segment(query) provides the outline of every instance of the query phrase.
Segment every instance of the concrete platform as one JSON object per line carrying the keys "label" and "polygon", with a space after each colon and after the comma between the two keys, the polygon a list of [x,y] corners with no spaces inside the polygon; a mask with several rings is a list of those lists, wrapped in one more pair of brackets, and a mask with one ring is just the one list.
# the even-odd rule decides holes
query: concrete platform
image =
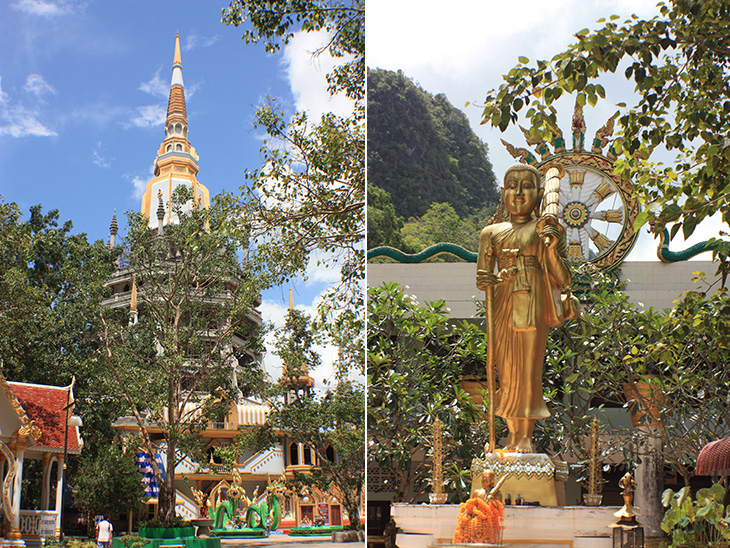
{"label": "concrete platform", "polygon": [[[608,526],[616,521],[614,514],[620,507],[591,507],[581,506],[559,507],[507,506],[505,510],[505,528],[503,536],[503,544],[510,548],[611,548],[611,539],[612,531]],[[394,503],[391,509],[391,514],[394,518],[399,531],[396,541],[399,548],[427,548],[433,546],[451,545],[460,505],[413,505],[401,503]]]}

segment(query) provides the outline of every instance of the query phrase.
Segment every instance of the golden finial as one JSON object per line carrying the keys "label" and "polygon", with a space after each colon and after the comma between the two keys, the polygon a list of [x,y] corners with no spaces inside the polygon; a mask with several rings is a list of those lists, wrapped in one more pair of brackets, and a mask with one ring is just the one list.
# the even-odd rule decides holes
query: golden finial
{"label": "golden finial", "polygon": [[130,312],[137,312],[137,290],[136,281],[134,277],[132,283],[132,284],[130,304]]}
{"label": "golden finial", "polygon": [[578,101],[576,97],[572,122],[573,152],[582,152],[584,149],[584,143],[586,126],[583,112],[583,108]]}
{"label": "golden finial", "polygon": [[588,495],[585,501],[588,506],[596,506],[600,504],[600,500],[598,492],[598,488],[600,477],[600,473],[598,459],[599,425],[598,419],[595,416],[591,424],[590,447],[589,473],[588,484]]}
{"label": "golden finial", "polygon": [[177,33],[176,36],[175,46],[174,59],[173,64],[176,65],[180,65],[181,67],[181,57],[180,44],[179,33]]}
{"label": "golden finial", "polygon": [[436,418],[433,424],[432,435],[433,450],[432,451],[432,469],[433,491],[429,497],[431,503],[436,504],[442,504],[446,502],[447,494],[443,492],[443,480],[442,461],[443,457],[442,446],[442,424],[439,418]]}

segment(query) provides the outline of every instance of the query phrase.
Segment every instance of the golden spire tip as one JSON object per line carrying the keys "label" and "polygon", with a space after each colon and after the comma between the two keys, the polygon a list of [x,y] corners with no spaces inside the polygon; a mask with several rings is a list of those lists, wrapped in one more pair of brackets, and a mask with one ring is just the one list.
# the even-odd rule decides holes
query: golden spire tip
{"label": "golden spire tip", "polygon": [[181,57],[180,42],[179,33],[176,34],[175,47],[174,58],[173,65],[181,65]]}

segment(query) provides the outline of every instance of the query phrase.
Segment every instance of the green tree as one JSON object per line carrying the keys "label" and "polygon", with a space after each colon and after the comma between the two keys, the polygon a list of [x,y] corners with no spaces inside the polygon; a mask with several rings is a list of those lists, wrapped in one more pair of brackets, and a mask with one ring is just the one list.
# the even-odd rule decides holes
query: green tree
{"label": "green tree", "polygon": [[483,416],[484,408],[476,406],[459,385],[459,378],[466,373],[484,372],[485,350],[483,330],[473,323],[463,322],[454,326],[445,315],[446,309],[443,301],[419,305],[395,283],[368,290],[368,342],[367,346],[368,414],[368,464],[370,471],[379,468],[391,474],[395,502],[412,501],[425,491],[430,480],[430,463],[425,457],[432,444],[432,422],[438,417],[443,424],[444,438],[443,448],[445,480],[449,483],[448,491],[456,492],[458,498],[467,499],[470,486],[468,475],[472,458],[479,456],[486,441],[487,429]]}
{"label": "green tree", "polygon": [[108,418],[116,413],[116,402],[106,396],[100,380],[98,359],[100,325],[96,311],[106,291],[104,285],[112,271],[116,251],[110,249],[101,241],[90,243],[85,234],[74,234],[72,221],[61,222],[58,210],[44,211],[40,205],[32,206],[26,219],[15,203],[0,202],[0,348],[5,376],[10,380],[67,386],[75,375],[76,412],[84,417],[84,437],[87,449],[106,444],[115,435]]}
{"label": "green tree", "polygon": [[343,91],[351,98],[361,101],[364,96],[365,75],[364,66],[364,2],[360,0],[238,0],[230,3],[228,8],[223,8],[223,23],[238,27],[248,21],[253,27],[244,32],[243,39],[247,44],[263,41],[268,52],[277,52],[282,44],[287,44],[297,31],[307,32],[326,31],[330,39],[325,47],[333,57],[349,59],[331,73],[328,78],[333,92]]}
{"label": "green tree", "polygon": [[433,95],[423,90],[401,71],[395,72],[376,69],[368,71],[368,182],[390,193],[396,214],[405,218],[423,216],[432,202],[448,202],[462,218],[487,206],[495,209],[499,199],[495,177],[488,156],[488,148],[473,132],[465,115],[451,104],[444,94]]}
{"label": "green tree", "polygon": [[[730,223],[730,150],[727,137],[730,132],[730,85],[727,78],[730,11],[724,0],[672,0],[658,4],[659,14],[647,21],[634,16],[619,25],[614,15],[597,31],[582,30],[576,33],[576,42],[547,61],[539,60],[532,66],[525,57],[519,57],[519,64],[505,76],[505,84],[487,94],[482,121],[504,130],[517,120],[523,108],[531,124],[530,134],[534,139],[551,141],[557,125],[553,103],[565,93],[575,93],[579,103],[594,105],[606,94],[600,78],[622,70],[625,78],[635,84],[636,97],[635,103],[616,112],[619,130],[612,145],[619,158],[616,165],[623,177],[634,181],[636,191],[646,208],[637,220],[637,225],[647,222],[655,214],[659,229],[673,221],[672,236],[681,229],[685,237],[691,235],[699,222],[718,211],[725,223]],[[674,162],[666,167],[648,160],[649,152],[658,146],[677,154]],[[730,240],[723,239],[716,251],[725,282],[730,266],[726,259],[730,252]]]}
{"label": "green tree", "polygon": [[[302,272],[316,250],[319,262],[341,267],[341,283],[325,297],[319,307],[318,332],[330,331],[333,341],[343,344],[337,374],[337,387],[328,389],[323,397],[308,396],[284,407],[282,398],[271,398],[275,408],[266,423],[287,429],[298,439],[311,440],[321,471],[310,478],[324,477],[336,484],[352,522],[359,527],[358,511],[364,477],[362,458],[364,452],[363,391],[348,387],[347,376],[353,367],[362,368],[362,346],[364,325],[362,285],[365,274],[364,238],[365,232],[365,141],[364,0],[248,0],[232,2],[223,12],[223,22],[237,26],[249,22],[252,27],[244,31],[243,38],[247,43],[263,41],[268,51],[276,51],[298,32],[326,31],[329,41],[316,55],[325,50],[342,62],[327,76],[330,94],[343,93],[353,101],[352,115],[342,117],[326,112],[319,121],[310,120],[306,112],[295,113],[288,122],[282,110],[272,102],[257,111],[256,126],[265,130],[270,139],[262,149],[263,167],[246,173],[249,184],[241,189],[241,198],[229,197],[233,209],[251,230],[251,238],[257,239],[259,253],[289,267],[290,272]],[[330,443],[339,456],[335,464],[326,459],[326,443]],[[299,341],[289,350],[306,352],[307,345]],[[347,405],[335,405],[346,397],[350,398]],[[273,435],[270,428],[260,436]],[[302,418],[291,422],[289,416]]]}
{"label": "green tree", "polygon": [[295,474],[295,481],[300,485],[316,486],[324,492],[330,492],[343,506],[349,516],[351,529],[361,529],[360,512],[365,481],[365,450],[364,389],[358,382],[343,380],[326,390],[323,395],[298,396],[295,400],[275,410],[268,420],[271,427],[285,434],[287,439],[308,444],[316,456],[316,465],[311,472]]}
{"label": "green tree", "polygon": [[287,43],[297,31],[308,32],[325,31],[330,40],[320,52],[325,50],[343,62],[328,75],[330,93],[343,93],[353,101],[352,116],[342,117],[326,112],[319,121],[311,121],[306,112],[298,112],[288,121],[282,110],[272,101],[257,112],[255,126],[265,130],[270,139],[262,148],[263,168],[245,173],[251,183],[241,188],[242,198],[229,197],[239,220],[242,215],[254,238],[260,238],[260,251],[303,272],[312,251],[317,250],[327,255],[319,261],[341,265],[342,283],[333,292],[322,309],[323,313],[362,307],[361,283],[364,278],[364,207],[365,203],[364,156],[364,0],[250,0],[232,2],[223,12],[223,23],[236,26],[249,22],[252,27],[244,31],[243,38],[247,43],[264,41],[267,51],[275,51]]}
{"label": "green tree", "polygon": [[367,189],[367,225],[368,247],[389,246],[398,249],[402,249],[401,229],[404,223],[403,218],[396,215],[389,193],[369,183]]}
{"label": "green tree", "polygon": [[[631,303],[619,284],[598,273],[592,273],[592,279],[581,296],[584,309],[581,317],[551,331],[546,357],[545,392],[552,416],[538,423],[536,434],[539,447],[549,454],[589,458],[584,436],[594,415],[601,416],[604,432],[619,441],[606,449],[606,455],[618,452],[626,463],[634,461],[642,440],[633,428],[627,428],[624,421],[615,421],[622,415],[603,409],[626,407],[629,397],[625,388],[640,383],[650,383],[661,397],[654,402],[648,394],[639,394],[628,410],[636,415],[640,427],[650,421],[649,409],[655,407],[660,420],[641,435],[659,438],[662,460],[681,476],[685,485],[690,485],[697,456],[704,443],[730,435],[730,408],[726,396],[730,382],[724,365],[730,357],[728,334],[730,305],[727,290],[714,291],[710,285],[705,292],[688,291],[674,307],[665,311],[643,310]],[[590,280],[577,274],[576,279]]]}
{"label": "green tree", "polygon": [[94,455],[87,455],[81,459],[81,468],[84,472],[76,477],[73,484],[76,504],[86,515],[88,522],[92,528],[94,522],[93,515],[102,514],[108,516],[114,513],[135,512],[147,499],[144,490],[144,485],[140,480],[140,474],[136,464],[116,443],[112,445]]}
{"label": "green tree", "polygon": [[[300,386],[304,372],[320,365],[321,359],[313,347],[319,337],[312,328],[310,317],[295,309],[289,311],[285,325],[277,331],[276,353],[283,359],[284,371],[279,382],[270,387],[268,402],[271,409],[263,426],[251,428],[236,440],[233,451],[227,454],[230,461],[241,447],[262,451],[281,442],[281,435],[288,442],[305,443],[314,453],[313,469],[304,473],[295,473],[294,482],[295,487],[314,486],[333,495],[346,510],[352,528],[360,529],[359,510],[362,502],[365,473],[364,451],[365,453],[364,392],[362,385],[340,374],[332,386],[328,386],[321,394]],[[344,369],[349,372],[352,366],[346,365]],[[362,348],[362,344],[355,344],[355,348]]]}
{"label": "green tree", "polygon": [[662,441],[664,458],[682,477],[686,486],[693,476],[697,456],[704,443],[730,435],[730,403],[726,397],[730,384],[726,365],[730,356],[730,318],[730,298],[725,288],[715,292],[687,292],[678,304],[664,315],[659,331],[645,348],[631,348],[628,364],[645,363],[653,364],[658,371],[658,387],[664,395],[659,436]]}
{"label": "green tree", "polygon": [[285,371],[283,372],[281,382],[296,381],[304,372],[315,368],[322,363],[319,354],[311,347],[318,342],[318,336],[310,329],[310,318],[300,310],[289,309],[284,326],[276,330],[275,352],[282,360]]}
{"label": "green tree", "polygon": [[401,230],[401,235],[403,240],[404,250],[414,253],[421,251],[434,244],[447,242],[457,244],[469,250],[477,249],[480,228],[469,218],[460,218],[449,203],[432,203],[426,213],[422,217],[415,219],[411,217]]}
{"label": "green tree", "polygon": [[40,205],[31,207],[28,220],[22,220],[20,211],[16,204],[0,202],[0,314],[0,349],[3,356],[5,375],[14,380],[45,383],[68,384],[77,366],[87,364],[93,355],[94,347],[89,336],[96,326],[93,322],[94,312],[104,293],[104,282],[112,269],[113,253],[100,241],[93,244],[88,242],[85,234],[71,234],[72,222],[67,221],[59,227],[59,214],[56,209],[44,214]]}
{"label": "green tree", "polygon": [[[255,306],[261,289],[270,279],[271,266],[260,273],[249,263],[241,263],[239,257],[246,248],[246,241],[236,240],[226,230],[227,217],[216,204],[209,208],[188,208],[191,198],[189,189],[179,188],[173,194],[171,206],[180,223],[164,226],[164,233],[149,228],[148,219],[142,214],[129,214],[129,230],[125,260],[139,290],[139,316],[130,318],[126,310],[103,310],[105,355],[103,361],[108,370],[105,380],[109,391],[123,401],[139,426],[142,445],[150,455],[163,451],[167,454],[165,475],[152,458],[152,465],[159,488],[159,516],[166,521],[175,518],[174,466],[187,455],[199,449],[198,433],[209,421],[220,420],[234,397],[259,391],[264,374],[254,356],[261,352],[261,341],[253,327],[256,323],[248,316]],[[160,428],[159,437],[151,431]]]}

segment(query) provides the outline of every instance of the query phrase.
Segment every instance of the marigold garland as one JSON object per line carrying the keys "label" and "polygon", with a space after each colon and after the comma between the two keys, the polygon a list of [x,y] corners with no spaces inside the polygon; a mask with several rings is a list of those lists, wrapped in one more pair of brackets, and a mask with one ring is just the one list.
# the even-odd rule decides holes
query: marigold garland
{"label": "marigold garland", "polygon": [[497,544],[501,542],[504,519],[504,506],[497,500],[486,501],[480,498],[471,498],[465,503],[460,503],[460,512],[457,518],[457,525],[452,542],[456,544],[465,543],[490,543]]}

